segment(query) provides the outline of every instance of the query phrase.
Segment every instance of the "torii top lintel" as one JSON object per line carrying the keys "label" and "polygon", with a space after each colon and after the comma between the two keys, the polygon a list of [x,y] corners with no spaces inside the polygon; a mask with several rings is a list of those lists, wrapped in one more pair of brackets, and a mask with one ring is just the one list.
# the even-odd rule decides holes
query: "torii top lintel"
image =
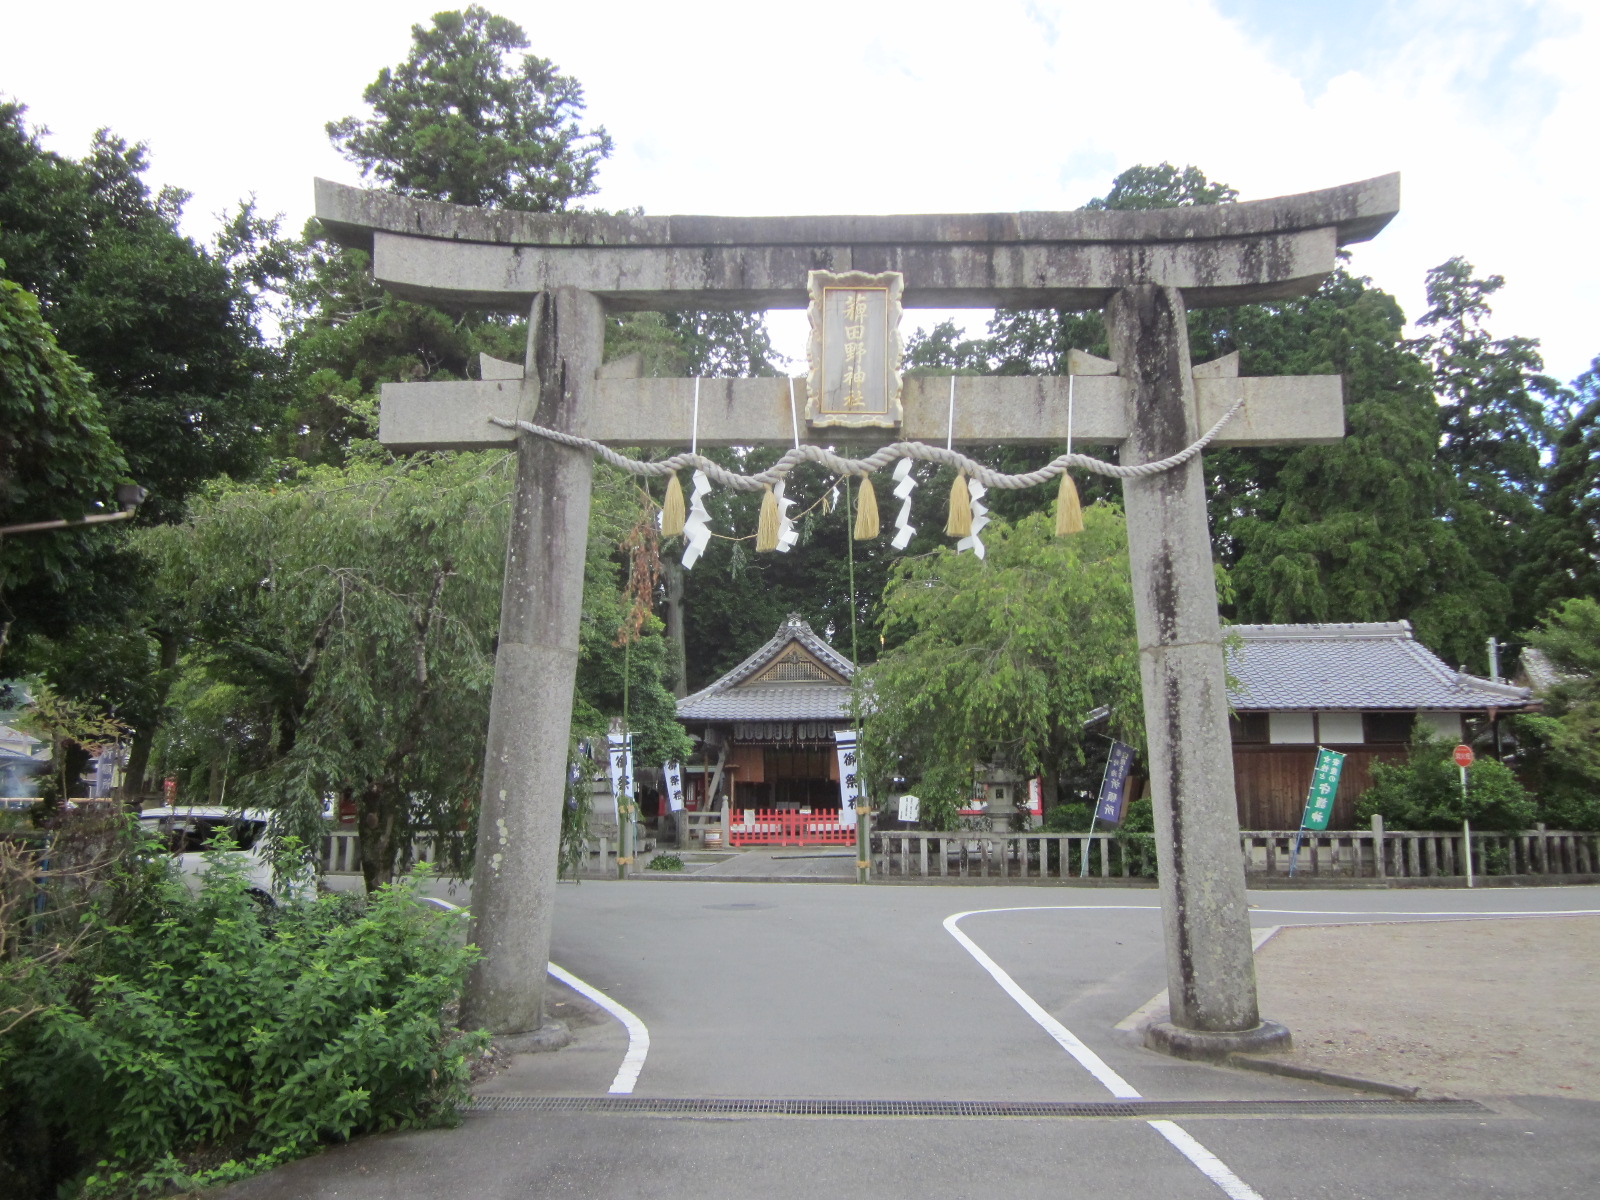
{"label": "torii top lintel", "polygon": [[615,310],[799,308],[807,304],[806,280],[809,270],[903,272],[906,307],[1100,307],[1121,287],[1149,283],[1182,288],[1187,307],[1224,306],[1286,298],[1311,291],[1335,268],[1337,247],[1372,238],[1399,211],[1398,173],[1333,188],[1245,203],[1139,211],[1028,212],[1008,214],[774,217],[626,216],[477,209],[316,181],[316,216],[338,241],[372,251],[376,279],[397,295],[449,306],[524,311],[535,294],[566,285],[594,293]]}

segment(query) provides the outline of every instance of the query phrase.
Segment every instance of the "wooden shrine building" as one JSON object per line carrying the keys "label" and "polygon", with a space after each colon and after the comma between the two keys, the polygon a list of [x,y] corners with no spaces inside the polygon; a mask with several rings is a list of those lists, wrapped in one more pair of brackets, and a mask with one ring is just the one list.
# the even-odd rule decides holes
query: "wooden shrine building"
{"label": "wooden shrine building", "polygon": [[842,807],[834,732],[850,728],[852,662],[836,651],[798,615],[791,612],[768,642],[712,684],[678,701],[677,716],[698,744],[696,760],[687,770],[686,805],[695,810],[722,807],[749,810],[828,810]]}
{"label": "wooden shrine building", "polygon": [[1504,713],[1520,712],[1536,703],[1532,690],[1454,670],[1415,638],[1409,621],[1232,626],[1238,641],[1228,663],[1234,682],[1230,723],[1240,826],[1252,830],[1295,829],[1299,824],[1319,747],[1346,754],[1331,823],[1333,830],[1354,828],[1357,799],[1371,784],[1374,763],[1405,761],[1413,728],[1419,723],[1449,743],[1472,740]]}

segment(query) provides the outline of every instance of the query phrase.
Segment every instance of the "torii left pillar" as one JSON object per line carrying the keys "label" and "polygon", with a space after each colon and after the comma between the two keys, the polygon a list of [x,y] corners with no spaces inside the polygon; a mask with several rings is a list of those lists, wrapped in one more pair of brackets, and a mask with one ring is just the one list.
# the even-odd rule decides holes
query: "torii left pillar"
{"label": "torii left pillar", "polygon": [[[564,793],[572,704],[577,662],[593,463],[592,454],[521,432],[517,440],[517,477],[506,559],[492,701],[478,826],[471,938],[484,952],[474,967],[463,999],[462,1026],[489,1030],[512,1049],[560,1044],[559,1029],[544,1029],[544,993],[557,879],[561,807],[550,800]],[[604,346],[601,302],[589,292],[562,287],[535,297],[530,319],[525,388],[537,388],[535,422],[550,428],[573,428],[593,389]]]}

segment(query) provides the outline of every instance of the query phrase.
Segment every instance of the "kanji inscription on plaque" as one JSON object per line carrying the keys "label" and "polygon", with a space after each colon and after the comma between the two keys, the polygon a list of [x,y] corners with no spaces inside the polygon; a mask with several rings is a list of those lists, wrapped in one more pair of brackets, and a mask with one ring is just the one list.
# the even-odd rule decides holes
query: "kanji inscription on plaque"
{"label": "kanji inscription on plaque", "polygon": [[807,418],[812,426],[898,427],[902,420],[901,391],[901,296],[904,277],[899,273],[830,272],[817,270],[808,273],[810,335]]}

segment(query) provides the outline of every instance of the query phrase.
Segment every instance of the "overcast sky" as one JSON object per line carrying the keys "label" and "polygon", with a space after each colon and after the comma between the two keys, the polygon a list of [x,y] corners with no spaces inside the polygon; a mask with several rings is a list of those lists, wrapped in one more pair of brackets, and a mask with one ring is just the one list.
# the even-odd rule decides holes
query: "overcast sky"
{"label": "overcast sky", "polygon": [[[1193,164],[1254,200],[1401,171],[1402,214],[1375,242],[1356,248],[1354,264],[1420,314],[1424,271],[1455,254],[1509,281],[1496,300],[1495,334],[1541,338],[1551,373],[1570,381],[1600,352],[1595,147],[1600,104],[1600,9],[1592,0],[1147,0],[1140,2],[815,0],[785,5],[692,0],[590,4],[504,0],[486,6],[522,24],[535,51],[584,83],[591,117],[616,139],[596,204],[655,212],[733,214],[956,212],[1070,209],[1106,191],[1114,174],[1135,162]],[[440,2],[96,3],[11,5],[0,44],[0,92],[25,103],[53,149],[76,157],[99,125],[150,145],[153,180],[192,191],[187,230],[209,240],[217,213],[250,193],[296,228],[310,214],[313,176],[361,182],[327,144],[324,122],[363,110],[359,95],[380,69],[406,56],[411,23],[426,20]],[[783,350],[800,353],[796,324],[781,324]]]}

